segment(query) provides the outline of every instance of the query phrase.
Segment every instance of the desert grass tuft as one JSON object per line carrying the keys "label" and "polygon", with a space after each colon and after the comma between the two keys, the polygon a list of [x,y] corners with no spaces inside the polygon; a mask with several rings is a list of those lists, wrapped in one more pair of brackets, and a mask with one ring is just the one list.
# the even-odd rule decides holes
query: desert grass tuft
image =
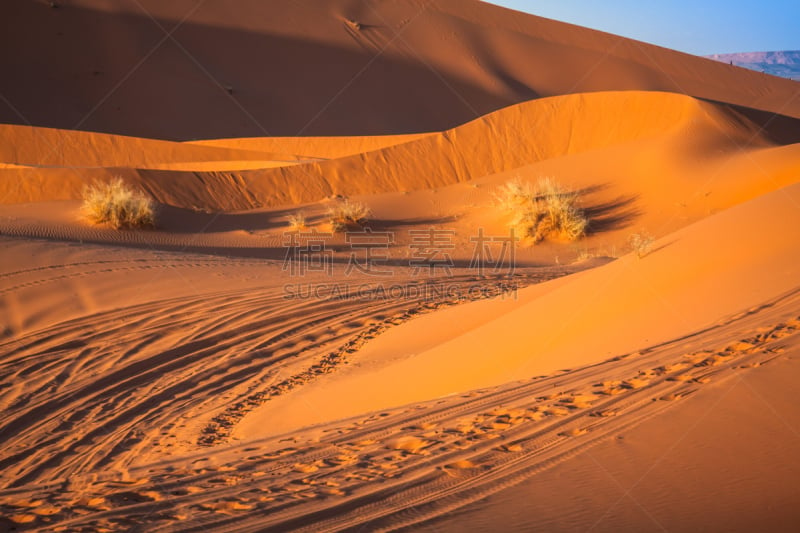
{"label": "desert grass tuft", "polygon": [[156,222],[155,203],[150,197],[143,193],[129,188],[121,178],[116,178],[107,183],[102,183],[86,186],[83,191],[83,200],[82,209],[86,217],[95,224],[107,224],[116,229],[125,228],[154,227]]}
{"label": "desert grass tuft", "polygon": [[528,183],[523,183],[517,178],[506,183],[497,190],[494,194],[495,203],[502,209],[512,212],[524,208],[536,200],[537,195],[535,189]]}
{"label": "desert grass tuft", "polygon": [[368,220],[371,215],[371,211],[365,204],[358,202],[354,202],[347,199],[343,201],[339,202],[328,210],[329,221],[333,232],[340,232],[355,227],[362,227]]}
{"label": "desert grass tuft", "polygon": [[292,214],[287,216],[288,224],[291,231],[300,231],[304,230],[308,228],[307,221],[305,214],[301,211]]}
{"label": "desert grass tuft", "polygon": [[575,240],[585,235],[589,222],[584,211],[578,204],[579,194],[564,188],[551,178],[541,178],[534,187],[516,180],[506,183],[495,195],[496,202],[503,209],[512,213],[513,217],[511,223],[520,238],[534,244],[552,236],[571,241]]}
{"label": "desert grass tuft", "polygon": [[645,231],[641,232],[632,234],[629,239],[629,243],[633,252],[634,252],[640,260],[651,253],[655,238]]}

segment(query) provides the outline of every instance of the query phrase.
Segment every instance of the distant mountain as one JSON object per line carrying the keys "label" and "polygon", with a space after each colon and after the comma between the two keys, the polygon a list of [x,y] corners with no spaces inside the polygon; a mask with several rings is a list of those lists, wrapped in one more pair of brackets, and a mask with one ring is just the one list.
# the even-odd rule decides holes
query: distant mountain
{"label": "distant mountain", "polygon": [[707,57],[715,60],[758,71],[777,76],[800,81],[800,51],[781,51],[777,52],[759,52],[724,54],[715,54]]}

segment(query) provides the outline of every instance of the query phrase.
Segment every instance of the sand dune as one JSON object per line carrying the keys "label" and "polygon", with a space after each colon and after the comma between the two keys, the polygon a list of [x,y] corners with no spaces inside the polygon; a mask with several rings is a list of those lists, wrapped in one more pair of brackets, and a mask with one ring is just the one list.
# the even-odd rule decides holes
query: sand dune
{"label": "sand dune", "polygon": [[312,5],[283,0],[266,4],[255,0],[216,2],[200,6],[180,3],[80,0],[52,9],[37,1],[5,3],[0,13],[10,23],[0,42],[0,61],[4,74],[0,89],[8,102],[0,103],[0,121],[176,140],[263,136],[381,135],[445,130],[504,107],[535,98],[595,91],[628,90],[667,91],[764,110],[800,118],[800,105],[793,82],[610,35],[503,9],[477,0],[378,2],[330,0]]}
{"label": "sand dune", "polygon": [[[797,120],[773,116],[765,130],[741,113],[683,96],[663,93],[616,92],[566,96],[532,101],[507,108],[448,131],[380,149],[320,162],[254,171],[224,172],[226,163],[220,162],[220,171],[178,173],[139,169],[112,171],[140,185],[158,200],[175,206],[227,210],[315,202],[336,194],[349,196],[437,188],[516,169],[537,162],[659,136],[658,149],[675,148],[672,159],[716,157],[720,151],[740,151],[796,141]],[[5,203],[78,198],[86,178],[70,169],[11,169],[0,171],[5,177]],[[109,171],[96,170],[88,179],[105,176]],[[613,116],[614,127],[601,127]],[[360,146],[359,139],[352,139],[354,150]]]}
{"label": "sand dune", "polygon": [[[259,437],[275,432],[288,432],[313,423],[330,421],[472,389],[477,389],[593,364],[617,356],[685,337],[714,325],[729,313],[755,311],[762,304],[796,289],[800,260],[795,244],[800,236],[800,186],[796,185],[770,193],[672,234],[655,244],[656,252],[640,261],[633,253],[610,264],[576,276],[523,290],[519,301],[494,301],[464,306],[430,315],[385,333],[362,352],[362,360],[395,361],[363,372],[356,370],[338,375],[287,400],[271,402],[242,426],[243,435]],[[768,267],[773,274],[765,280],[758,275]],[[731,291],[747,284],[749,291]],[[591,339],[591,350],[587,350],[586,339]],[[358,396],[346,393],[351,390],[359,391]]]}
{"label": "sand dune", "polygon": [[[58,7],[26,0],[0,6],[8,27],[0,44],[0,247],[0,530],[52,531],[618,530],[797,530],[797,357],[800,351],[800,95],[796,84],[622,38],[509,11],[476,0],[275,2],[58,2]],[[476,232],[505,237],[515,213],[499,207],[495,193],[512,179],[531,184],[544,176],[574,192],[589,229],[575,242],[553,235],[536,245],[517,246],[514,274],[475,269]],[[353,234],[326,235],[319,265],[293,259],[287,216],[303,211],[310,231],[330,231],[327,211],[345,196],[370,207],[367,230],[392,236],[379,263],[390,276],[354,268]],[[116,176],[158,201],[156,227],[120,230],[88,222],[80,207],[83,187]],[[446,233],[447,268],[419,270],[410,261],[431,255],[419,237]],[[638,255],[630,242],[634,235],[655,237],[653,245]]]}

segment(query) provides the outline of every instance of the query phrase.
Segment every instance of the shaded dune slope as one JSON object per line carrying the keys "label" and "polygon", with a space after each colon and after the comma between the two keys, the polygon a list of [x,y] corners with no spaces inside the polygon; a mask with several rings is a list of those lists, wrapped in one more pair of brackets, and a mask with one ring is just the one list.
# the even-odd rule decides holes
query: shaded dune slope
{"label": "shaded dune slope", "polygon": [[800,104],[795,83],[627,39],[504,9],[475,0],[375,2],[344,0],[306,3],[283,0],[266,3],[255,0],[208,2],[204,4],[124,1],[74,0],[51,10],[41,1],[4,2],[0,14],[9,23],[0,38],[1,94],[0,121],[179,140],[231,137],[322,135],[372,135],[441,131],[510,105],[537,98],[573,93],[616,90],[669,91],[799,117]]}

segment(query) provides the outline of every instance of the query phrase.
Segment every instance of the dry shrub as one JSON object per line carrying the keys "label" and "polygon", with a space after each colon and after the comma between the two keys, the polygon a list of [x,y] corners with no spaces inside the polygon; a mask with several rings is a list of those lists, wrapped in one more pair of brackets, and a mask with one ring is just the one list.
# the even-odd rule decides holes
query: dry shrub
{"label": "dry shrub", "polygon": [[354,202],[346,199],[343,201],[339,202],[328,210],[329,221],[334,232],[344,231],[350,228],[363,226],[367,221],[371,215],[371,211],[364,203]]}
{"label": "dry shrub", "polygon": [[541,178],[534,187],[515,180],[505,184],[495,195],[497,202],[501,208],[512,213],[512,224],[520,238],[535,244],[551,236],[572,241],[585,235],[588,225],[588,220],[584,211],[578,205],[579,193],[567,190],[550,178]]}
{"label": "dry shrub", "polygon": [[494,197],[498,206],[507,211],[516,211],[524,208],[536,200],[537,194],[534,188],[528,183],[522,183],[520,180],[516,179],[506,183],[495,192]]}
{"label": "dry shrub", "polygon": [[307,220],[305,214],[302,212],[297,212],[287,217],[288,223],[290,230],[295,231],[301,231],[307,229]]}
{"label": "dry shrub", "polygon": [[121,178],[116,178],[107,183],[86,186],[83,191],[83,202],[82,209],[87,218],[95,224],[107,224],[114,228],[127,228],[150,227],[155,226],[155,203],[150,197],[143,193],[129,188]]}

